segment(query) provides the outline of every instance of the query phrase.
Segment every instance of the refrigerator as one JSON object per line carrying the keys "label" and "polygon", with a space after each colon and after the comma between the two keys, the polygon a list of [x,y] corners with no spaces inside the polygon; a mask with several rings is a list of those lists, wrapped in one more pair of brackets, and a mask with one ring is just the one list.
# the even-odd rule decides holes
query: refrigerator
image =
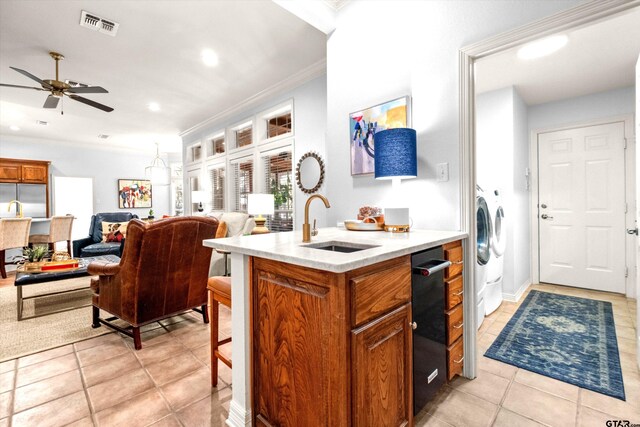
{"label": "refrigerator", "polygon": [[28,184],[0,183],[0,218],[11,218],[16,217],[18,210],[17,204],[12,205],[10,209],[8,207],[9,202],[16,199],[22,203],[23,213],[23,217],[40,218],[47,218],[47,205],[46,184]]}

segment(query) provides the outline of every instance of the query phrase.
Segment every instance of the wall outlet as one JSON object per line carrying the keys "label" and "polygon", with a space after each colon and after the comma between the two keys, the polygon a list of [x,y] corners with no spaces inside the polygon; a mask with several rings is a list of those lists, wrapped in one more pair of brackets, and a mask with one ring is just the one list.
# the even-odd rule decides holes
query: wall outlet
{"label": "wall outlet", "polygon": [[449,170],[448,163],[439,163],[441,164],[437,164],[437,181],[442,182],[448,181],[449,179]]}

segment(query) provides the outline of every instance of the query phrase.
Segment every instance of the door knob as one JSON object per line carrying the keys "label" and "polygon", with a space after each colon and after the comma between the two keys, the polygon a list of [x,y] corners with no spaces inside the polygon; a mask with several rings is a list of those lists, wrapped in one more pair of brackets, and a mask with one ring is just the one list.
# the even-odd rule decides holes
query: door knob
{"label": "door knob", "polygon": [[553,217],[546,214],[542,214],[541,217],[541,218],[546,220],[547,219],[553,219]]}
{"label": "door knob", "polygon": [[547,207],[547,205],[543,203],[544,204],[539,205],[542,207],[540,208],[546,209]]}
{"label": "door knob", "polygon": [[633,234],[638,235],[638,228],[634,228],[636,229],[628,229],[626,230],[628,234]]}
{"label": "door knob", "polygon": [[415,322],[411,322],[410,324],[413,330],[415,330],[417,327],[417,323]]}

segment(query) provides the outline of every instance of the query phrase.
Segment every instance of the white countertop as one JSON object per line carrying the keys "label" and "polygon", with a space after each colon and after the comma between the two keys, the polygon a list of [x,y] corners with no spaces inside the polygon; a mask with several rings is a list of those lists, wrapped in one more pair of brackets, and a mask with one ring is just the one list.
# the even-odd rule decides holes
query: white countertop
{"label": "white countertop", "polygon": [[50,222],[51,220],[51,218],[32,218],[32,223],[43,222]]}
{"label": "white countertop", "polygon": [[[302,243],[302,230],[287,232],[203,240],[205,246],[226,251],[289,263],[336,273],[340,273],[437,246],[446,243],[468,237],[466,233],[459,231],[412,230],[408,233],[401,233],[352,231],[336,228],[322,228],[310,243]],[[335,252],[307,247],[310,245],[315,246],[320,242],[342,242],[344,246],[355,245],[375,245],[376,247],[350,253]]]}

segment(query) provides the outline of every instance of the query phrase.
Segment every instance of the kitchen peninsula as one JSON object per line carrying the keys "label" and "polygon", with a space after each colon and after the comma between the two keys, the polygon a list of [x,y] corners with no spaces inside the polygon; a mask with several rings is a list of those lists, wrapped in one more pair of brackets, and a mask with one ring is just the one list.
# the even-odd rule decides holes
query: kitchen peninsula
{"label": "kitchen peninsula", "polygon": [[[411,293],[411,254],[443,245],[445,258],[452,254],[458,257],[444,275],[454,274],[461,285],[463,232],[414,230],[408,233],[356,232],[333,228],[322,229],[311,243],[302,243],[302,231],[205,240],[203,245],[231,253],[232,289],[232,311],[233,399],[230,406],[228,424],[234,426],[257,425],[413,425],[411,373],[412,342]],[[456,341],[462,351],[461,328]],[[462,328],[462,317],[456,319]]]}

